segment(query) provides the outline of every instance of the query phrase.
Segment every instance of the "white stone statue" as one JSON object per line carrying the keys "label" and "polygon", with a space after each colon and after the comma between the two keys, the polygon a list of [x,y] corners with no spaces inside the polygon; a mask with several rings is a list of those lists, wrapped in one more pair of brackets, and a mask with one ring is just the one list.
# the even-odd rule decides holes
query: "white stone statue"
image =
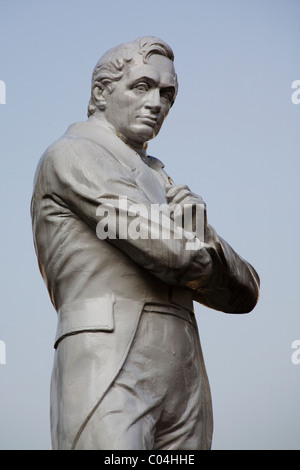
{"label": "white stone statue", "polygon": [[[212,413],[210,389],[203,359],[193,307],[193,301],[227,313],[247,313],[255,307],[259,293],[259,278],[252,266],[234,252],[207,222],[206,207],[201,197],[195,194],[185,185],[176,185],[167,174],[161,161],[147,154],[147,142],[157,135],[176,97],[177,83],[172,49],[162,40],[152,37],[142,37],[131,43],[121,45],[107,52],[100,60],[94,69],[87,121],[72,124],[64,135],[47,149],[38,165],[31,208],[34,240],[39,266],[58,316],[54,364],[51,382],[51,428],[53,449],[106,450],[178,449],[185,450],[210,449],[212,436]],[[203,221],[197,229],[197,217]],[[184,222],[184,217],[190,224],[187,228]],[[174,136],[173,147],[178,137]]]}

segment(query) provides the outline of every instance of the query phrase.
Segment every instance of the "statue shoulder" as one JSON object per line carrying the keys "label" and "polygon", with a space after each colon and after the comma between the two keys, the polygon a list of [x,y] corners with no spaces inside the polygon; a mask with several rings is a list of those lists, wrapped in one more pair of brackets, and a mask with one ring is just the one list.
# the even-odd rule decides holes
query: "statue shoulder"
{"label": "statue shoulder", "polygon": [[86,164],[86,160],[94,160],[102,155],[103,151],[99,151],[99,147],[92,141],[82,136],[73,134],[69,132],[72,127],[71,125],[66,132],[59,138],[48,146],[39,160],[34,177],[34,184],[36,184],[40,175],[45,179],[53,179],[53,173],[58,176],[62,174],[66,174],[76,167],[80,168]]}

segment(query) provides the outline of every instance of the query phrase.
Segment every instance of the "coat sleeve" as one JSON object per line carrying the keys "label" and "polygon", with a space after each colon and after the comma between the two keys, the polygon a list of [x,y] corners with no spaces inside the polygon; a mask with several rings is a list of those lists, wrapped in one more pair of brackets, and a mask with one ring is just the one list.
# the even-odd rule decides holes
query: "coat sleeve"
{"label": "coat sleeve", "polygon": [[[260,280],[258,275],[254,268],[234,251],[228,243],[217,234],[213,227],[207,224],[206,208],[204,214],[204,229],[202,236],[204,235],[205,245],[203,248],[210,256],[210,269],[205,272],[201,269],[201,265],[197,266],[200,252],[196,252],[189,265],[187,270],[181,273],[180,284],[193,290],[193,299],[198,302],[211,308],[228,313],[247,313],[253,310],[259,299]],[[164,170],[159,170],[164,173],[165,179],[167,185],[173,184],[171,178],[166,174]]]}
{"label": "coat sleeve", "polygon": [[[180,283],[185,286],[193,289],[193,297],[195,301],[214,309],[229,313],[247,313],[253,310],[258,301],[259,297],[260,280],[258,275],[254,268],[234,251],[229,244],[218,235],[212,227],[208,225],[207,229],[210,233],[210,240],[206,249],[211,258],[211,269],[207,277],[203,276],[195,278],[192,273],[187,270],[182,276]],[[197,265],[197,253],[192,263]]]}
{"label": "coat sleeve", "polygon": [[[251,311],[257,299],[257,284],[254,270],[214,233],[211,241],[195,251],[186,249],[187,238],[193,240],[182,232],[166,214],[161,218],[153,220],[151,201],[137,183],[132,172],[104,148],[100,151],[101,147],[88,140],[69,137],[62,139],[48,149],[43,159],[37,178],[43,178],[44,197],[51,197],[66,211],[70,211],[70,215],[78,217],[86,222],[99,238],[99,232],[104,233],[99,214],[114,215],[116,224],[112,224],[112,232],[108,228],[106,241],[116,246],[138,264],[166,283],[173,285],[183,285],[193,290],[195,300],[210,307],[227,312]],[[120,232],[126,228],[128,234],[136,222],[137,212],[133,212],[132,207],[145,207],[145,212],[138,213],[139,229],[144,235],[151,226],[151,236],[123,236]],[[160,236],[165,229],[168,224],[169,237]],[[127,206],[120,203],[120,197],[126,200]]]}

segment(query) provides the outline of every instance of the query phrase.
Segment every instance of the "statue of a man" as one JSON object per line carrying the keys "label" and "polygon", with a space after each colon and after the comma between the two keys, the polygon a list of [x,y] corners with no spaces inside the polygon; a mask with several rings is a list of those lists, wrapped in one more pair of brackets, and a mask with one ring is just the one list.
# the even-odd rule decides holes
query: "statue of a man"
{"label": "statue of a man", "polygon": [[[71,125],[64,136],[50,146],[41,159],[36,174],[31,208],[35,246],[40,269],[58,316],[54,364],[51,382],[51,428],[53,449],[92,449],[113,450],[172,449],[189,450],[210,449],[212,434],[211,396],[193,308],[193,300],[214,309],[230,313],[247,313],[255,307],[259,292],[259,278],[253,267],[235,253],[207,222],[205,203],[185,185],[176,185],[165,172],[163,162],[147,154],[147,142],[157,135],[176,97],[177,83],[172,49],[162,40],[152,37],[142,37],[131,43],[121,45],[107,52],[100,60],[94,69],[87,121]],[[202,237],[194,229],[198,207],[202,208]],[[191,229],[186,229],[183,220],[185,213],[177,209],[191,207]],[[167,224],[169,236],[162,236]]]}

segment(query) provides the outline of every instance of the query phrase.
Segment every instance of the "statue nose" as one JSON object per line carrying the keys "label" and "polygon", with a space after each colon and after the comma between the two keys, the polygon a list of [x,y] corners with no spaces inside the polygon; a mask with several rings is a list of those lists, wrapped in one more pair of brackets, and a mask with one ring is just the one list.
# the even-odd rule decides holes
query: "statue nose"
{"label": "statue nose", "polygon": [[158,89],[153,89],[155,90],[151,90],[148,94],[148,98],[146,104],[146,108],[151,110],[157,113],[160,112],[161,108],[160,93]]}

